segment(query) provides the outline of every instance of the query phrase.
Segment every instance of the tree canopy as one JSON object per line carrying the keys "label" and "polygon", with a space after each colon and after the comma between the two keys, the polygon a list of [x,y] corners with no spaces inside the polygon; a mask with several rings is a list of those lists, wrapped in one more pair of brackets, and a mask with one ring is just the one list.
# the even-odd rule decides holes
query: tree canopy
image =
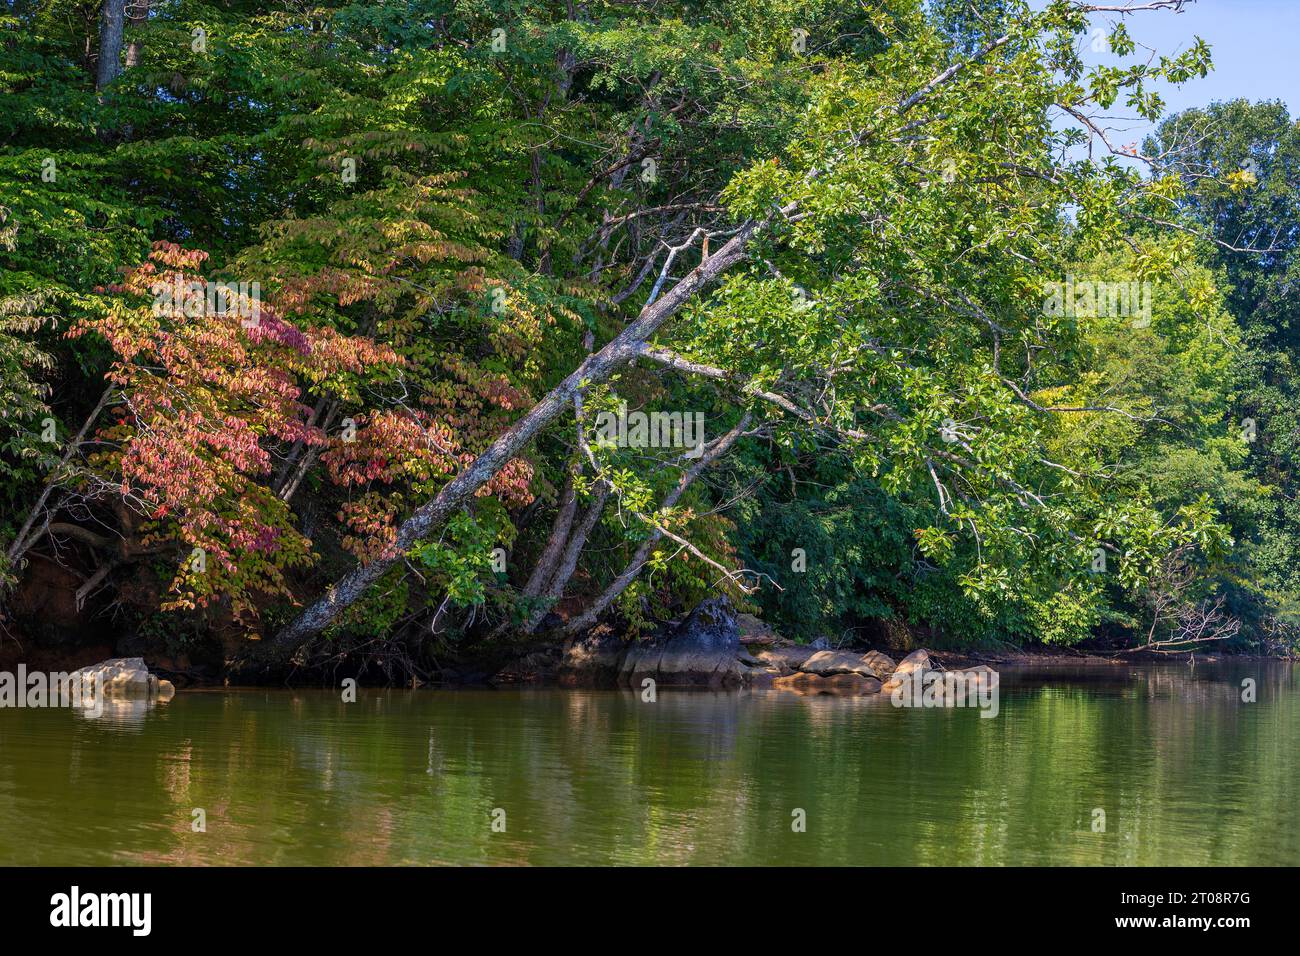
{"label": "tree canopy", "polygon": [[[1140,22],[1179,3],[985,2],[722,0],[655,3],[413,0],[377,4],[151,1],[135,4],[16,1],[0,18],[0,457],[5,607],[31,629],[34,590],[62,580],[81,615],[118,629],[262,641],[284,655],[325,644],[418,663],[448,644],[616,624],[634,635],[720,590],[800,636],[913,627],[950,643],[1109,641],[1164,650],[1217,640],[1278,650],[1289,643],[1300,523],[1292,494],[1296,127],[1278,104],[1227,103],[1166,118],[1144,147],[1117,144],[1105,117],[1115,109],[1161,121],[1160,83],[1192,82],[1212,67],[1205,41],[1172,55],[1138,55]],[[1102,23],[1106,56],[1091,52]]]}

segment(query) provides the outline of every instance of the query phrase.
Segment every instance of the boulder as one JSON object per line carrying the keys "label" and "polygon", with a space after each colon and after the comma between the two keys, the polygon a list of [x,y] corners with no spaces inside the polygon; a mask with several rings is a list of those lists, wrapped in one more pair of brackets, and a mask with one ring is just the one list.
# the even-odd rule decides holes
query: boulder
{"label": "boulder", "polygon": [[894,662],[887,656],[875,651],[860,654],[849,651],[837,651],[825,650],[815,652],[796,668],[801,671],[824,676],[830,676],[838,674],[851,674],[874,677],[882,680],[889,677],[895,670]]}
{"label": "boulder", "polygon": [[161,680],[149,672],[142,657],[111,659],[79,669],[75,674],[84,683],[93,680],[96,693],[109,697],[141,698],[168,701],[174,696],[175,690],[169,681]]}
{"label": "boulder", "polygon": [[899,662],[897,672],[908,673],[918,668],[924,671],[932,669],[930,653],[925,649],[919,649],[910,653]]}
{"label": "boulder", "polygon": [[557,670],[560,681],[566,684],[608,684],[613,682],[619,673],[624,656],[628,649],[627,644],[607,627],[599,627],[565,643]]}
{"label": "boulder", "polygon": [[756,616],[749,614],[738,614],[736,618],[740,637],[740,644],[765,647],[783,643],[784,639],[769,625]]}
{"label": "boulder", "polygon": [[787,673],[775,667],[761,666],[749,668],[742,673],[743,682],[753,688],[768,688],[773,686],[775,680]]}
{"label": "boulder", "polygon": [[947,707],[975,706],[981,697],[985,696],[990,688],[996,688],[999,682],[997,672],[985,665],[970,668],[939,672],[932,671],[922,675],[927,685],[921,690],[925,704]]}
{"label": "boulder", "polygon": [[863,662],[879,680],[883,681],[893,674],[897,666],[892,658],[882,652],[871,650],[862,655]]}
{"label": "boulder", "polygon": [[982,688],[986,687],[991,688],[999,686],[999,673],[987,665],[978,665],[970,668],[945,672],[945,675],[949,673],[960,676],[963,680],[961,686],[967,687],[974,686]]}
{"label": "boulder", "polygon": [[808,646],[792,645],[788,646],[765,648],[754,653],[755,657],[769,666],[774,666],[787,671],[798,670],[802,664],[815,653],[814,649]]}
{"label": "boulder", "polygon": [[824,675],[802,672],[777,678],[771,683],[774,688],[809,695],[866,696],[880,693],[882,685],[880,681],[874,677],[851,673]]}
{"label": "boulder", "polygon": [[929,652],[923,648],[909,654],[901,661],[885,683],[882,689],[885,693],[890,693],[915,671],[920,670],[923,676],[926,671],[932,670]]}
{"label": "boulder", "polygon": [[743,683],[746,669],[740,662],[739,629],[734,608],[725,596],[702,601],[681,623],[666,640],[631,646],[628,650],[619,670],[619,683],[638,688],[644,678],[649,677],[666,686],[679,685],[716,687]]}
{"label": "boulder", "polygon": [[991,667],[987,665],[978,665],[973,667],[967,668],[963,671],[968,677],[977,676],[981,683],[987,682],[992,686],[997,686],[999,682],[999,673]]}

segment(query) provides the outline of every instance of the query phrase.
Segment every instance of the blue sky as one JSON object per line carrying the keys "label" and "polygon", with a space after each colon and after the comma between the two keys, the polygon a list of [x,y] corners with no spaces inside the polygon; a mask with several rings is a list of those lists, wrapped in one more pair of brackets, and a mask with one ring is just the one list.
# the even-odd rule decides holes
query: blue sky
{"label": "blue sky", "polygon": [[[1206,78],[1191,81],[1180,88],[1165,86],[1157,88],[1166,101],[1168,113],[1221,100],[1243,97],[1253,100],[1280,99],[1286,103],[1294,120],[1300,111],[1300,0],[1199,0],[1177,15],[1166,11],[1142,12],[1125,18],[1130,33],[1138,43],[1166,55],[1186,49],[1199,34],[1211,47],[1215,70]],[[1149,123],[1124,124],[1133,132],[1124,141],[1139,140],[1150,131]],[[1114,18],[1115,14],[1094,14],[1098,26]],[[1116,5],[1127,0],[1106,0]]]}

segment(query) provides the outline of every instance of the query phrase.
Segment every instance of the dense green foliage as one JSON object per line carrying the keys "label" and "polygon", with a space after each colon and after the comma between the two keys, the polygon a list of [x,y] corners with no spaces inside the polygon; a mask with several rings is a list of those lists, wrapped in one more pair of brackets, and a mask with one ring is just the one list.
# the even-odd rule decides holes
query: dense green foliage
{"label": "dense green foliage", "polygon": [[[98,4],[17,0],[0,18],[0,515],[5,605],[21,629],[68,627],[32,611],[49,588],[75,592],[76,615],[124,633],[177,629],[244,639],[276,630],[358,563],[390,559],[404,523],[582,363],[737,234],[748,238],[743,262],[682,303],[633,362],[580,388],[577,401],[336,617],[326,636],[421,667],[445,644],[602,619],[637,634],[720,588],[793,634],[892,637],[909,627],[940,643],[1109,641],[1174,649],[1213,641],[1289,647],[1300,535],[1294,480],[1297,129],[1278,105],[1224,104],[1165,120],[1152,164],[1088,159],[1085,143],[1106,144],[1093,116],[1116,107],[1159,119],[1155,81],[1188,82],[1210,68],[1203,43],[1171,58],[1136,56],[1128,19],[1108,24],[1110,56],[1097,66],[1081,55],[1093,24],[1082,4],[729,0],[638,5],[507,0],[430,0],[313,6],[161,0],[129,7],[122,75],[96,90]],[[645,412],[704,423],[701,442],[638,441],[599,424]],[[1058,299],[1063,284],[1135,291],[1147,312]],[[248,293],[213,309],[215,282]]]}

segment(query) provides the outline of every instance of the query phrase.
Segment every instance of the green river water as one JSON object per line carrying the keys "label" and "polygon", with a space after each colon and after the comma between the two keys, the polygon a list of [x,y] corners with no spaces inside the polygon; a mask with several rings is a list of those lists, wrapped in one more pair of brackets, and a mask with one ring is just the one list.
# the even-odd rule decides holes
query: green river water
{"label": "green river water", "polygon": [[[169,704],[111,709],[95,720],[70,710],[0,709],[0,864],[888,864],[1110,864],[1173,865],[1300,864],[1300,668],[1278,663],[1178,664],[1003,670],[998,716],[987,720],[971,709],[895,709],[886,698],[804,697],[770,690],[720,693],[661,690],[654,704],[631,692],[560,690],[360,690],[355,704],[324,690],[217,690],[180,692]],[[1242,702],[1242,679],[1256,681],[1258,701]],[[1094,832],[1095,807],[1105,811],[1105,832]],[[207,830],[194,831],[194,810],[202,808]],[[803,810],[806,830],[794,832],[795,810]]]}

